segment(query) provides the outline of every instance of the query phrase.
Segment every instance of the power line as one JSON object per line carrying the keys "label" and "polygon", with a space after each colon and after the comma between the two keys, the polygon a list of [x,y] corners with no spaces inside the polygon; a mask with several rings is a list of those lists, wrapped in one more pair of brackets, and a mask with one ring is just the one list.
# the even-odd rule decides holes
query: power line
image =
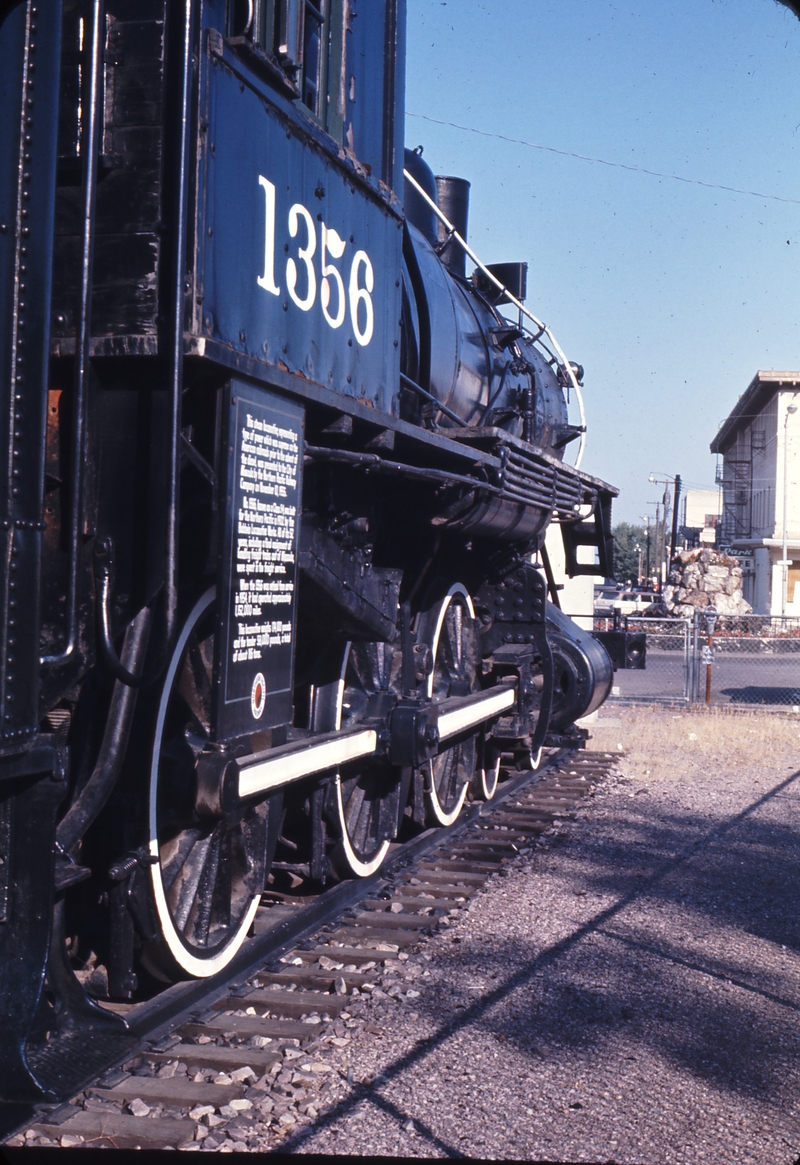
{"label": "power line", "polygon": [[742,189],[673,174],[655,171],[642,167],[585,155],[574,152],[510,137],[407,111],[405,116],[512,144],[611,167],[723,191],[742,194],[789,204],[800,205],[800,200]]}

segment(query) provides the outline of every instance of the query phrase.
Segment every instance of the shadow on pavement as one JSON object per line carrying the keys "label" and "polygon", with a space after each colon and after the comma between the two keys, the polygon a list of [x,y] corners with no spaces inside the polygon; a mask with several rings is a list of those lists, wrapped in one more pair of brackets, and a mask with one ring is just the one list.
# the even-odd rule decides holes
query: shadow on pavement
{"label": "shadow on pavement", "polygon": [[727,696],[731,702],[737,703],[790,706],[800,704],[800,687],[791,687],[745,686],[747,687],[721,689],[721,694]]}

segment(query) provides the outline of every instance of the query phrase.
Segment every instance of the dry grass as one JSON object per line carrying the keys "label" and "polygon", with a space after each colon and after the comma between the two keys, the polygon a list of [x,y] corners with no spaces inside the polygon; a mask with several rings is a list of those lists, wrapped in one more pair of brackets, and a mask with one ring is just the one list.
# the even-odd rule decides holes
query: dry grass
{"label": "dry grass", "polygon": [[[800,717],[731,711],[724,708],[681,708],[652,705],[619,707],[606,705],[600,712],[600,722],[591,727],[591,747],[625,752],[622,771],[631,778],[648,781],[677,780],[692,772],[703,771],[707,773],[715,768],[761,767],[785,772],[800,767]],[[621,724],[604,726],[603,719],[620,718]]]}

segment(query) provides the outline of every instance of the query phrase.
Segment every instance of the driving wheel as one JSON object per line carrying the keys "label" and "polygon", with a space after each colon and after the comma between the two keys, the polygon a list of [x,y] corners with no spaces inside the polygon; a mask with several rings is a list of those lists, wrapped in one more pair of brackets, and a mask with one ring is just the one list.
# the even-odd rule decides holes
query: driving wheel
{"label": "driving wheel", "polygon": [[[365,761],[354,764],[337,773],[329,792],[328,817],[334,827],[335,841],[330,857],[335,870],[342,875],[369,876],[379,868],[389,850],[390,840],[397,834],[399,786],[400,772],[383,760]],[[337,678],[315,688],[313,695],[312,725],[315,731],[346,730],[357,725],[370,712],[377,712],[383,692],[389,702],[400,681],[400,657],[389,644],[378,642],[354,642],[345,644]]]}
{"label": "driving wheel", "polygon": [[279,827],[280,794],[257,804],[245,803],[233,813],[216,817],[198,814],[196,806],[196,760],[210,742],[215,628],[217,621],[215,587],[201,597],[187,619],[169,662],[158,706],[149,785],[149,847],[152,891],[160,937],[146,947],[143,960],[148,969],[162,979],[211,976],[229,963],[244,942],[258,906]]}
{"label": "driving wheel", "polygon": [[[478,632],[472,601],[464,586],[456,582],[444,597],[419,616],[416,636],[417,642],[428,646],[431,652],[432,666],[426,682],[426,695],[438,703],[452,696],[467,696],[478,689]],[[476,771],[478,731],[474,729],[449,743],[433,758],[422,765],[430,824],[448,826],[458,818],[470,784]]]}

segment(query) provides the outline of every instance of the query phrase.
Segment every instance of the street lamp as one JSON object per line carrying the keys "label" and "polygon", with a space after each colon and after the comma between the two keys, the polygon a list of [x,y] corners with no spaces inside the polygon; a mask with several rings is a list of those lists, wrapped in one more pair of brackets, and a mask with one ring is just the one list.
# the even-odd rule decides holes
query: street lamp
{"label": "street lamp", "polygon": [[[669,558],[670,563],[674,557],[676,545],[677,535],[678,507],[681,489],[681,478],[678,473],[674,477],[667,475],[650,473],[649,478],[650,483],[662,483],[666,486],[672,482],[674,489],[673,509]],[[669,501],[668,491],[665,487],[664,498],[665,515],[664,522],[664,541],[666,545],[666,518]],[[662,566],[662,576],[667,572]]]}
{"label": "street lamp", "polygon": [[646,531],[646,576],[649,586],[650,584],[650,574],[651,564],[650,560],[651,542],[650,528],[649,524],[650,520],[650,515],[645,515],[640,518],[645,523]]}
{"label": "street lamp", "polygon": [[780,564],[782,568],[782,600],[781,615],[785,618],[788,599],[788,570],[790,563],[788,556],[788,523],[787,519],[788,499],[788,418],[798,410],[794,399],[787,405],[784,419],[783,452],[783,518],[782,559]]}

